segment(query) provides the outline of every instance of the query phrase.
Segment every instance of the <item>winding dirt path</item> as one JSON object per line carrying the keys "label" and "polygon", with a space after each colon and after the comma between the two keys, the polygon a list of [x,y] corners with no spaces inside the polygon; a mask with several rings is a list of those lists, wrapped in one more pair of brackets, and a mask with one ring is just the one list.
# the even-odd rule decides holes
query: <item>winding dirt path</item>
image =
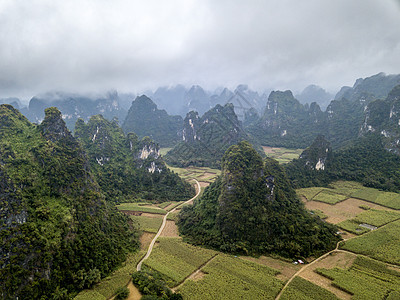
{"label": "winding dirt path", "polygon": [[137,265],[137,271],[141,270],[142,263],[149,257],[156,241],[165,227],[168,215],[173,212],[178,208],[185,204],[186,204],[192,201],[198,197],[201,191],[201,187],[199,182],[195,179],[192,179],[196,182],[197,186],[197,192],[195,196],[176,207],[170,211],[164,216],[162,224],[159,229],[157,233],[151,242],[149,246],[148,250],[146,254]]}

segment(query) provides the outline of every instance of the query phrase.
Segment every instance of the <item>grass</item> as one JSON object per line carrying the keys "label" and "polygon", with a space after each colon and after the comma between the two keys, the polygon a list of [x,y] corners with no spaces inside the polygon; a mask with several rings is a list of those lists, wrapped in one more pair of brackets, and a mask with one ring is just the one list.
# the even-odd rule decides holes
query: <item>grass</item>
{"label": "grass", "polygon": [[295,299],[300,300],[306,300],[321,299],[332,300],[339,299],[334,294],[327,290],[321,287],[316,285],[313,283],[298,276],[296,276],[290,283],[286,288],[282,294],[280,299],[285,300],[291,300]]}
{"label": "grass", "polygon": [[160,148],[160,149],[159,151],[161,156],[165,156],[167,153],[168,152],[173,148],[164,147],[166,148]]}
{"label": "grass", "polygon": [[[265,147],[267,146],[263,147],[263,148],[266,155],[267,156],[274,159],[283,164],[292,161],[293,159],[297,159],[303,151],[303,149],[298,149],[278,148]],[[266,151],[267,148],[270,151]]]}
{"label": "grass", "polygon": [[154,248],[152,254],[144,263],[148,267],[157,271],[163,274],[169,286],[176,286],[188,276],[214,256],[217,252],[215,251],[193,246],[183,242],[180,238],[167,238],[159,238],[159,242],[158,246]]}
{"label": "grass", "polygon": [[337,224],[337,226],[345,230],[358,235],[365,233],[370,231],[371,230],[360,226],[360,223],[356,222],[353,220],[346,220]]}
{"label": "grass", "polygon": [[393,211],[388,211],[372,209],[368,209],[355,217],[355,218],[350,220],[346,220],[336,225],[341,228],[358,235],[371,231],[368,229],[360,226],[360,224],[367,224],[379,227],[396,220],[400,219],[400,213]]}
{"label": "grass", "polygon": [[376,189],[362,186],[360,183],[348,181],[337,181],[329,185],[329,188],[317,187],[298,189],[297,193],[306,197],[310,201],[312,200],[324,202],[331,204],[335,204],[335,196],[339,199],[344,197],[349,198],[356,198],[377,204],[390,208],[400,210],[400,194],[397,193],[380,191]]}
{"label": "grass", "polygon": [[334,193],[328,190],[323,190],[312,198],[313,201],[317,201],[327,203],[333,205],[337,203],[347,199],[348,197],[349,196]]}
{"label": "grass", "polygon": [[138,221],[140,230],[153,233],[157,233],[162,223],[162,219],[161,217],[155,218],[151,217],[139,216],[130,216],[132,220]]}
{"label": "grass", "polygon": [[324,219],[328,218],[328,214],[327,216],[323,211],[317,209],[309,211],[314,215],[318,216],[319,218]]}
{"label": "grass", "polygon": [[195,179],[199,181],[212,183],[210,182],[212,182],[220,175],[221,171],[217,169],[214,169],[206,167],[194,167],[180,168],[168,166],[168,168],[175,172],[176,173],[182,178],[186,180]]}
{"label": "grass", "polygon": [[128,255],[127,259],[123,265],[115,271],[109,276],[103,279],[100,283],[96,284],[93,288],[81,291],[73,300],[105,300],[111,298],[119,287],[122,287],[127,285],[131,278],[131,274],[136,271],[137,264],[144,255],[146,251],[142,250],[141,251],[134,253]]}
{"label": "grass", "polygon": [[145,212],[150,213],[161,214],[163,215],[167,213],[167,211],[163,209],[161,209],[155,206],[151,207],[144,206],[139,203],[123,203],[118,205],[117,204],[117,209],[121,210],[132,211]]}
{"label": "grass", "polygon": [[316,272],[321,275],[333,280],[332,284],[336,287],[349,293],[352,295],[352,299],[387,299],[386,297],[390,294],[394,295],[400,292],[400,272],[387,268],[385,264],[365,257],[358,256],[353,264],[350,268],[346,269],[335,268],[331,269],[317,269]]}
{"label": "grass", "polygon": [[400,220],[397,220],[364,235],[344,242],[340,248],[353,252],[369,256],[378,260],[394,264],[400,265]]}
{"label": "grass", "polygon": [[275,277],[279,272],[274,269],[235,257],[223,254],[220,254],[201,270],[206,274],[202,279],[197,281],[187,280],[183,286],[178,289],[178,292],[182,294],[184,299],[274,299],[283,286],[283,282]]}

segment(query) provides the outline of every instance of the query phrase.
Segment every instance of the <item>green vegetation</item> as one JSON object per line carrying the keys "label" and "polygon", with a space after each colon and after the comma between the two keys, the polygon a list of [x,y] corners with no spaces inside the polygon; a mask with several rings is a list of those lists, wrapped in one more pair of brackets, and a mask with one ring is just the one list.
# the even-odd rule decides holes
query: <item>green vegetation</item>
{"label": "green vegetation", "polygon": [[352,299],[388,299],[386,298],[390,293],[393,297],[400,292],[400,272],[387,268],[385,264],[365,257],[358,256],[352,266],[346,270],[337,268],[331,269],[316,269],[317,273],[330,279],[333,280],[333,285],[353,295]]}
{"label": "green vegetation", "polygon": [[317,201],[327,203],[333,205],[337,203],[347,199],[348,197],[344,195],[333,193],[327,190],[324,190],[319,193],[312,198],[313,201]]}
{"label": "green vegetation", "polygon": [[115,300],[122,300],[126,299],[129,295],[129,289],[126,287],[121,287],[117,289],[116,292]]}
{"label": "green vegetation", "polygon": [[293,159],[297,159],[303,151],[303,149],[298,149],[278,148],[274,148],[268,149],[271,151],[265,151],[265,147],[263,147],[265,152],[266,156],[276,160],[280,163],[284,164],[289,162],[293,160]]}
{"label": "green vegetation", "polygon": [[183,242],[178,238],[159,238],[159,244],[153,250],[152,255],[143,263],[148,267],[162,274],[164,279],[169,286],[175,286],[184,280],[188,276],[214,256],[216,252],[212,250],[205,249],[193,246]]}
{"label": "green vegetation", "polygon": [[346,241],[342,244],[341,248],[347,250],[357,253],[366,255],[379,260],[399,265],[400,263],[400,255],[399,257],[400,249],[400,220],[397,220],[369,233],[359,237]]}
{"label": "green vegetation", "polygon": [[221,171],[217,169],[214,169],[206,167],[192,167],[194,166],[184,168],[172,167],[168,166],[172,171],[176,173],[182,178],[186,180],[195,179],[199,181],[211,183],[220,175]]}
{"label": "green vegetation", "polygon": [[[364,136],[354,140],[345,147],[339,150],[333,152],[331,156],[326,158],[324,165],[324,169],[316,170],[313,166],[317,164],[309,164],[309,159],[304,158],[302,153],[301,157],[284,166],[288,176],[295,188],[302,188],[316,186],[321,186],[326,187],[331,183],[339,179],[359,182],[364,186],[394,192],[400,192],[400,156],[386,150],[384,143],[385,141],[383,136],[378,134],[369,133]],[[392,194],[393,198],[375,198],[375,195],[370,195],[368,190],[363,190],[359,193],[355,193],[353,196],[361,199],[368,198],[367,201],[372,201],[390,207],[400,209],[400,202],[394,193]],[[316,156],[312,162],[318,161],[322,157]],[[314,144],[305,150],[306,151],[313,147],[319,146]]]}
{"label": "green vegetation", "polygon": [[322,219],[325,219],[329,217],[322,211],[317,209],[315,210],[311,210],[310,212],[315,215]]}
{"label": "green vegetation", "polygon": [[181,136],[179,133],[182,129],[183,121],[181,116],[171,116],[164,110],[159,110],[156,105],[151,99],[144,95],[142,95],[134,100],[129,110],[122,127],[126,134],[133,132],[137,134],[141,138],[148,136],[164,147],[171,147],[181,140]]}
{"label": "green vegetation", "polygon": [[365,233],[370,231],[370,229],[363,227],[361,227],[359,222],[357,222],[354,220],[346,220],[337,224],[337,226],[345,230],[358,235]]}
{"label": "green vegetation", "polygon": [[[97,284],[90,289],[84,290],[79,293],[73,300],[86,300],[97,299],[106,300],[112,297],[116,292],[116,290],[122,286],[127,285],[131,278],[131,274],[136,271],[136,267],[141,258],[145,255],[145,251],[143,250],[134,253],[128,254],[127,258],[123,265],[115,271],[110,275],[102,280]],[[94,294],[98,298],[92,298]]]}
{"label": "green vegetation", "polygon": [[185,299],[270,299],[274,299],[283,286],[283,282],[275,277],[279,272],[271,268],[238,258],[222,254],[219,254],[205,266],[201,270],[206,274],[200,281],[187,280],[184,285],[177,290],[182,294]]}
{"label": "green vegetation", "polygon": [[275,161],[268,158],[264,162],[259,154],[246,142],[242,142],[237,145],[231,146],[224,156],[222,166],[222,175],[206,189],[201,198],[194,201],[194,205],[182,208],[178,224],[180,232],[185,235],[186,239],[197,245],[204,245],[226,252],[250,254],[255,253],[261,254],[274,253],[287,257],[305,257],[311,255],[316,255],[334,247],[338,239],[335,227],[325,223],[309,214],[305,209],[290,185],[281,166]]}
{"label": "green vegetation", "polygon": [[145,204],[148,206],[139,205],[142,203],[123,203],[116,206],[118,210],[125,211],[134,211],[139,212],[152,213],[165,215],[167,212],[166,210],[158,208],[158,207],[150,205],[151,204]]}
{"label": "green vegetation", "polygon": [[295,299],[300,300],[310,300],[319,299],[334,300],[339,299],[334,294],[327,290],[313,283],[298,276],[296,276],[285,289],[280,299],[287,300],[291,300]]}
{"label": "green vegetation", "polygon": [[159,273],[154,271],[148,272],[139,271],[132,274],[132,280],[133,284],[137,287],[143,296],[142,299],[151,299],[178,300],[182,300],[182,296],[179,294],[171,292],[171,291],[165,283]]}
{"label": "green vegetation", "polygon": [[32,124],[10,105],[0,105],[0,208],[0,228],[1,246],[0,293],[4,298],[37,299],[43,298],[70,297],[79,290],[91,286],[110,273],[125,260],[127,253],[135,250],[138,246],[137,232],[130,224],[129,219],[121,214],[113,207],[104,201],[104,197],[99,191],[99,187],[89,170],[84,150],[80,146],[67,129],[59,111],[54,107],[46,109],[44,122],[38,126]]}
{"label": "green vegetation", "polygon": [[400,219],[400,212],[390,211],[378,210],[374,209],[370,209],[366,211],[356,216],[357,217],[353,220],[359,223],[364,223],[379,227],[386,224],[394,221]]}
{"label": "green vegetation", "polygon": [[154,233],[157,233],[162,223],[162,220],[164,220],[160,217],[155,217],[135,216],[130,216],[132,220],[137,221],[139,224],[139,229],[143,231]]}
{"label": "green vegetation", "polygon": [[334,203],[349,198],[356,198],[381,205],[389,208],[400,209],[400,194],[391,192],[380,191],[376,189],[362,186],[360,183],[349,181],[337,181],[332,183],[327,187],[315,187],[296,189],[297,193],[306,197],[310,201],[312,200],[325,202],[331,204],[336,204]]}
{"label": "green vegetation", "polygon": [[109,201],[118,202],[136,202],[142,199],[151,200],[159,202],[175,200],[179,201],[188,199],[194,195],[194,189],[187,183],[180,179],[178,175],[168,169],[159,153],[159,146],[147,137],[139,140],[135,133],[129,133],[126,137],[116,120],[111,122],[99,115],[91,117],[86,124],[82,119],[78,120],[75,127],[75,135],[83,146],[88,155],[90,166],[103,192]]}

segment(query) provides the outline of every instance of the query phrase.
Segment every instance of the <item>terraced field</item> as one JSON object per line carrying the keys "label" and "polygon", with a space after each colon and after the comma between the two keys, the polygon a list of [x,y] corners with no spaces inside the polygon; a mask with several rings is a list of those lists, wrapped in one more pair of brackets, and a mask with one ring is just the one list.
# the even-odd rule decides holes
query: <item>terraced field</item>
{"label": "terraced field", "polygon": [[292,161],[293,159],[297,159],[303,151],[303,149],[296,149],[280,148],[276,147],[262,146],[263,149],[265,154],[269,157],[274,159],[283,164]]}

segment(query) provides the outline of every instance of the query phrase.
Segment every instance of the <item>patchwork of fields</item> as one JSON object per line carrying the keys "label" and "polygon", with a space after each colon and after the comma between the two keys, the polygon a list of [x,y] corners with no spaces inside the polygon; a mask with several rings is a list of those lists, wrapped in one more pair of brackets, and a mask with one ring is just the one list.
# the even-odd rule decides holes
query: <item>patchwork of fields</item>
{"label": "patchwork of fields", "polygon": [[[338,225],[345,241],[341,242],[338,249],[311,266],[295,264],[274,257],[262,257],[258,258],[229,256],[220,252],[187,244],[178,235],[175,223],[179,211],[169,215],[165,232],[159,237],[150,257],[144,261],[143,269],[157,271],[172,289],[180,293],[184,299],[275,299],[289,279],[293,278],[280,295],[280,299],[400,299],[400,263],[400,195],[364,187],[357,183],[338,181],[327,188],[317,187],[297,190],[298,194],[303,197],[306,207],[313,214],[327,221]],[[128,213],[144,233],[142,240],[146,247],[160,226],[164,215],[182,202],[166,202],[161,204],[141,203],[125,203],[118,206],[121,211]],[[138,253],[131,256],[126,265],[91,290],[80,293],[76,299],[110,299],[118,287],[126,285],[139,259],[144,253],[143,249]],[[204,186],[216,179],[220,171],[204,168],[173,169],[187,179],[194,178],[203,182]]]}
{"label": "patchwork of fields", "polygon": [[274,147],[262,146],[263,149],[266,155],[267,156],[274,159],[283,164],[292,161],[293,159],[297,159],[303,151],[303,149],[294,149],[280,148]]}

